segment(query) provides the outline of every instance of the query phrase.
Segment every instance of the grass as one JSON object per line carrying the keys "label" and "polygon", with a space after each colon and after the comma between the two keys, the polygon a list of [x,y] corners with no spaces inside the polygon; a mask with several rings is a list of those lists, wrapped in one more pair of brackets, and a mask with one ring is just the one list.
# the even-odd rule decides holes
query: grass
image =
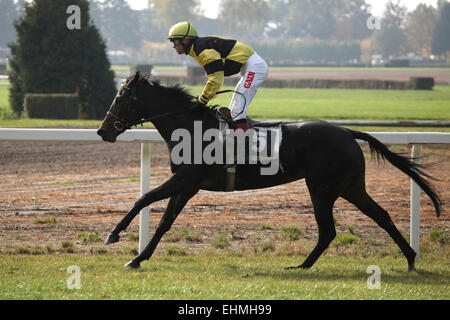
{"label": "grass", "polygon": [[[381,300],[448,300],[450,296],[448,289],[450,282],[450,243],[440,240],[446,232],[442,230],[434,230],[422,239],[420,260],[416,265],[417,271],[407,272],[407,262],[391,239],[359,239],[347,234],[333,243],[310,270],[284,270],[285,267],[299,265],[315,245],[315,239],[301,238],[295,241],[283,239],[244,243],[224,234],[220,235],[210,246],[194,251],[188,242],[175,244],[168,242],[162,242],[151,259],[141,263],[141,268],[137,270],[124,269],[123,265],[132,259],[137,252],[126,243],[127,248],[113,248],[98,244],[75,244],[70,241],[63,241],[54,249],[52,244],[14,247],[0,251],[0,300],[45,299],[51,300],[60,299],[70,300],[87,299],[198,300],[226,300],[230,299],[241,300],[299,300],[303,299],[326,300],[366,299]],[[368,285],[374,267],[380,270],[380,289],[369,289]],[[67,285],[74,267],[79,270],[80,289],[72,289]],[[77,254],[77,246],[91,246],[88,254]],[[191,231],[181,230],[185,235]]]}
{"label": "grass", "polygon": [[57,222],[56,218],[39,218],[41,219],[37,219],[33,222],[36,224],[56,224]]}
{"label": "grass", "polygon": [[[405,259],[398,254],[382,257],[374,257],[364,258],[326,253],[311,270],[282,270],[287,266],[297,265],[305,257],[282,255],[276,255],[269,251],[257,254],[235,255],[226,250],[205,251],[194,256],[179,246],[169,246],[164,253],[158,253],[149,261],[144,262],[139,270],[125,270],[123,266],[132,256],[119,256],[104,252],[96,254],[81,256],[66,254],[39,255],[21,254],[0,256],[0,299],[158,299],[238,299],[271,299],[275,300],[318,299],[413,299],[421,300],[438,299],[448,300],[450,296],[448,289],[450,283],[448,258],[431,255],[421,259],[417,272],[407,272]],[[367,281],[370,275],[367,270],[372,265],[379,266],[381,273],[380,290],[371,290],[367,288]],[[80,289],[69,289],[66,283],[71,275],[67,270],[71,266],[78,266],[80,270]]]}
{"label": "grass", "polygon": [[88,243],[97,242],[101,240],[99,231],[94,231],[96,232],[81,232],[77,234],[77,237],[84,243]]}
{"label": "grass", "polygon": [[450,242],[450,238],[448,233],[446,231],[442,230],[434,230],[430,232],[428,236],[430,241],[439,243],[443,244],[447,244]]}
{"label": "grass", "polygon": [[282,232],[280,238],[289,241],[295,241],[299,239],[302,234],[302,231],[296,226],[287,226],[282,228]]}
{"label": "grass", "polygon": [[359,239],[356,235],[350,234],[341,234],[343,235],[338,235],[335,240],[338,244],[347,245],[356,243]]}
{"label": "grass", "polygon": [[[335,119],[384,120],[450,120],[450,115],[448,107],[450,100],[450,86],[439,86],[431,91],[405,90],[356,90],[334,89],[288,89],[262,88],[254,99],[248,111],[249,116],[258,119],[324,119],[328,120]],[[228,105],[231,94],[218,96],[212,103],[223,105]],[[201,93],[201,88],[195,86],[192,93],[197,94]]]}
{"label": "grass", "polygon": [[[450,115],[448,107],[450,100],[450,86],[437,86],[433,91],[403,90],[354,90],[332,89],[289,89],[261,88],[248,111],[250,117],[257,119],[323,119],[327,120],[344,119],[375,120],[437,120],[446,121],[450,120]],[[0,86],[0,127],[99,127],[101,120],[60,120],[38,119],[13,119],[8,100],[8,91],[6,86]],[[232,94],[225,94],[217,97],[212,103],[227,106]],[[202,86],[190,87],[192,95],[199,95],[202,90]],[[448,128],[425,128],[425,131],[448,131]],[[415,128],[404,128],[408,131],[413,131]],[[148,123],[145,127],[152,127]],[[399,131],[395,128],[390,130]]]}

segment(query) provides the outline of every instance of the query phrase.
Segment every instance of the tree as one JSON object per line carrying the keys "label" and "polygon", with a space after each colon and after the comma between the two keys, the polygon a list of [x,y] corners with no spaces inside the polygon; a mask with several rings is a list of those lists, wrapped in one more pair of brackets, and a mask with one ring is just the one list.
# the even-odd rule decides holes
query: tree
{"label": "tree", "polygon": [[139,13],[131,9],[128,3],[124,0],[105,0],[101,2],[97,1],[92,1],[90,11],[95,24],[97,26],[106,42],[109,50],[118,50],[127,47],[137,48],[140,47],[143,35],[140,31],[139,20]]}
{"label": "tree", "polygon": [[376,51],[386,57],[403,54],[407,51],[407,42],[405,33],[402,24],[407,12],[407,8],[401,5],[399,0],[395,3],[389,1],[386,6],[381,22],[381,30],[375,30],[373,34],[373,43]]}
{"label": "tree", "polygon": [[277,38],[283,37],[286,33],[286,28],[282,25],[283,21],[288,14],[289,13],[288,0],[268,0],[269,6],[271,7],[269,19],[266,32],[269,37],[273,37]]}
{"label": "tree", "polygon": [[[110,69],[110,64],[106,57],[105,46],[95,26],[91,23],[89,13],[89,2],[85,0],[36,0],[26,5],[24,16],[14,24],[17,34],[17,41],[10,46],[12,54],[10,79],[11,83],[10,96],[10,102],[16,113],[21,114],[23,107],[23,98],[25,93],[70,93],[79,92],[82,112],[89,118],[101,119],[106,112],[116,92],[114,80],[114,74]],[[66,12],[70,5],[77,5],[80,9],[80,29],[69,29],[67,23],[69,16]]]}
{"label": "tree", "polygon": [[18,19],[20,15],[21,11],[21,7],[23,7],[23,0],[16,2],[13,0],[0,0],[0,48],[5,47],[11,42],[15,41],[15,32],[13,24],[14,20]]}
{"label": "tree", "polygon": [[406,16],[405,23],[405,31],[407,38],[409,47],[417,53],[427,55],[431,55],[431,43],[437,18],[436,9],[431,6],[428,6],[424,4],[419,4],[414,11],[410,13]]}
{"label": "tree", "polygon": [[365,0],[336,0],[333,15],[336,22],[336,28],[334,33],[334,37],[340,40],[361,40],[370,36],[372,32],[367,26],[367,21],[371,15],[369,11],[370,6],[366,2]]}
{"label": "tree", "polygon": [[220,20],[224,27],[225,32],[237,38],[246,40],[247,41],[259,37],[264,33],[264,29],[270,17],[270,7],[266,1],[250,0],[222,0],[220,3],[219,13],[218,15]]}
{"label": "tree", "polygon": [[333,15],[334,5],[334,1],[324,0],[299,0],[295,1],[289,1],[289,12],[287,16],[283,21],[282,25],[286,30],[288,35],[295,38],[307,38],[330,39],[335,31],[336,23],[335,17]]}
{"label": "tree", "polygon": [[200,9],[199,0],[149,0],[149,8],[154,11],[156,15],[155,22],[159,26],[168,30],[171,26],[178,22],[185,21],[190,21],[195,20],[200,13],[201,13]]}
{"label": "tree", "polygon": [[432,39],[432,52],[437,55],[447,55],[447,52],[450,51],[450,3],[443,1],[439,3],[439,16],[437,20]]}

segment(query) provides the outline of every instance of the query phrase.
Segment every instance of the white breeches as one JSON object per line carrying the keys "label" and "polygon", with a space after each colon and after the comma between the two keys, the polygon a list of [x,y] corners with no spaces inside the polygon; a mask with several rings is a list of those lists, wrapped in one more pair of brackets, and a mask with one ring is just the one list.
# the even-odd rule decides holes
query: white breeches
{"label": "white breeches", "polygon": [[268,73],[268,64],[255,52],[241,68],[241,78],[234,90],[241,93],[245,96],[245,105],[244,103],[244,99],[241,95],[234,93],[229,106],[232,118],[234,121],[242,119],[247,117],[246,111],[250,103],[261,85],[266,78]]}

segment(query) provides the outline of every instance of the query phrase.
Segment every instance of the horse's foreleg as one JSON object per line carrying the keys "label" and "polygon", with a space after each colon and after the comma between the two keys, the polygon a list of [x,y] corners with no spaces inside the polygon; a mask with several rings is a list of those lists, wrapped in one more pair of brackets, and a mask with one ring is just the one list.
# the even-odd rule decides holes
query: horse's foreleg
{"label": "horse's foreleg", "polygon": [[138,257],[137,257],[125,265],[124,267],[139,268],[141,262],[150,258],[164,234],[169,231],[173,223],[190,198],[194,196],[198,191],[198,189],[195,189],[188,192],[181,193],[177,195],[172,197],[169,202],[165,212],[161,219],[159,224],[151,240]]}
{"label": "horse's foreleg", "polygon": [[135,203],[133,207],[121,221],[116,226],[110,233],[105,241],[105,244],[111,244],[119,241],[119,233],[127,228],[136,215],[144,208],[154,202],[165,199],[180,193],[189,185],[194,185],[201,175],[196,170],[180,169],[167,181],[158,187],[145,194]]}

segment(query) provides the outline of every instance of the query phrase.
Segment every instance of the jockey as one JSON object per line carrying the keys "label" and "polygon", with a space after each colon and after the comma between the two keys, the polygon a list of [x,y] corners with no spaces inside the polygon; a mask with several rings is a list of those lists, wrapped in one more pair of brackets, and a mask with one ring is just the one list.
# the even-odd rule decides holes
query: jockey
{"label": "jockey", "polygon": [[268,69],[267,63],[251,48],[247,45],[235,40],[224,39],[217,37],[199,37],[197,32],[193,25],[188,22],[180,22],[171,27],[167,38],[173,43],[173,47],[179,55],[184,54],[192,56],[198,64],[204,68],[208,79],[201,94],[197,99],[198,104],[205,105],[216,96],[216,93],[222,88],[225,76],[230,76],[241,72],[241,78],[234,91],[240,92],[245,98],[245,99],[239,94],[233,94],[229,107],[230,107],[231,115],[236,124],[236,129],[241,129],[245,131],[250,127],[248,123],[246,111],[257,91],[260,86],[267,77]]}

